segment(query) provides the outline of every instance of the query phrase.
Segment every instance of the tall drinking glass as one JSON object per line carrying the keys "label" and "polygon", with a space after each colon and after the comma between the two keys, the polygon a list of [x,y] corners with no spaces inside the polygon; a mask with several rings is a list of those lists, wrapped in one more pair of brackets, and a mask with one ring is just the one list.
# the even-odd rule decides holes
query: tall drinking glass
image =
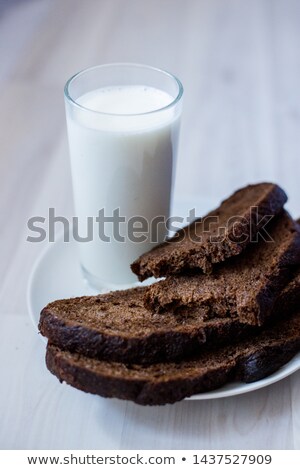
{"label": "tall drinking glass", "polygon": [[65,87],[65,101],[74,197],[79,243],[79,254],[82,270],[89,284],[100,291],[125,287],[137,281],[129,266],[135,259],[165,238],[167,229],[164,221],[169,217],[173,164],[176,155],[183,90],[179,80],[169,73],[149,66],[134,64],[109,64],[94,67],[80,72],[68,80]]}

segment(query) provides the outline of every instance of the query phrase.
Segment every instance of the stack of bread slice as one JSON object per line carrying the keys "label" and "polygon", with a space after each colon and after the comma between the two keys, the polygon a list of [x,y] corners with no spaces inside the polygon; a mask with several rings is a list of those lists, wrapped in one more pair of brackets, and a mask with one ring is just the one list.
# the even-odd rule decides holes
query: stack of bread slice
{"label": "stack of bread slice", "polygon": [[273,373],[300,351],[300,227],[283,208],[287,198],[283,190],[273,183],[261,183],[243,188],[224,201],[219,208],[177,232],[172,238],[142,256],[132,264],[132,269],[141,281],[149,277],[164,278],[150,285],[95,296],[58,300],[49,304],[42,310],[39,327],[42,334],[48,338],[46,360],[47,368],[61,380],[83,391],[107,397],[126,399],[145,405],[159,405],[176,402],[194,394],[210,391],[232,381],[253,382]]}

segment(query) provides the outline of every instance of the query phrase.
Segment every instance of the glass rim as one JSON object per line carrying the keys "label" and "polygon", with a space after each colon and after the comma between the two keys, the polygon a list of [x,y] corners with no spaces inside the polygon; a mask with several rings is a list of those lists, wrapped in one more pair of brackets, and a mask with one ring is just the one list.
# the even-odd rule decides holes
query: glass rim
{"label": "glass rim", "polygon": [[[67,100],[73,105],[82,110],[99,115],[108,116],[124,117],[139,116],[148,115],[164,111],[171,108],[177,104],[180,100],[183,94],[184,90],[183,86],[181,82],[176,76],[169,72],[165,70],[155,67],[143,64],[135,63],[131,63],[121,62],[119,63],[112,63],[102,64],[86,68],[81,70],[75,74],[70,77],[67,81],[64,87],[64,95]],[[72,97],[69,90],[70,86],[75,79],[88,72],[101,68],[108,68],[110,67],[112,68],[117,67],[129,67],[142,68],[158,72],[170,78],[175,81],[178,87],[178,92],[175,98],[168,105],[158,108],[154,110],[141,113],[132,113],[128,114],[120,113],[111,113],[94,110],[84,106],[80,104],[74,99]]]}

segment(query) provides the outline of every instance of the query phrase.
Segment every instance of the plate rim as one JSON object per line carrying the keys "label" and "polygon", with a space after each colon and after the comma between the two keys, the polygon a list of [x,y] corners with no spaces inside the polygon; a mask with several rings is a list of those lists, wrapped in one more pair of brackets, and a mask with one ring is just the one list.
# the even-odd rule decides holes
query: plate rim
{"label": "plate rim", "polygon": [[[282,380],[300,370],[300,351],[289,361],[272,374],[257,381],[249,383],[237,382],[230,382],[224,385],[224,387],[232,385],[236,385],[236,387],[223,390],[223,387],[208,392],[196,394],[185,398],[186,401],[198,401],[225,398],[246,394],[269,386]],[[49,253],[56,248],[58,244],[63,243],[63,232],[57,235],[55,242],[49,243],[44,247],[36,258],[32,266],[27,283],[26,296],[26,301],[28,313],[32,324],[44,344],[48,341],[42,336],[38,329],[37,315],[41,312],[35,313],[34,310],[32,300],[33,296],[35,277],[38,270],[46,260]],[[68,244],[74,247],[74,243],[72,242]]]}
{"label": "plate rim", "polygon": [[[48,253],[52,246],[50,242],[47,243],[35,259],[34,263],[32,265],[28,279],[26,291],[26,300],[27,310],[31,321],[35,330],[39,333],[38,326],[34,313],[31,299],[33,287],[34,279],[36,275],[36,271]],[[57,238],[60,242],[62,234],[59,234]],[[39,334],[40,337],[45,341],[47,340],[43,336]]]}

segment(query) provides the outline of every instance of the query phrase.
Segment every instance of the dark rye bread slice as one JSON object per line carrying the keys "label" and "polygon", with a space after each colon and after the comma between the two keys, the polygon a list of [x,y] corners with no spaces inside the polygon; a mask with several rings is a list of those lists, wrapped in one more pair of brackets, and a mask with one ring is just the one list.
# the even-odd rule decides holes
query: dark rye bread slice
{"label": "dark rye bread slice", "polygon": [[130,400],[142,405],[163,405],[181,400],[194,394],[211,391],[229,382],[236,380],[248,383],[259,380],[273,373],[292,358],[300,349],[300,314],[298,313],[289,319],[281,322],[275,326],[253,338],[239,344],[212,352],[208,352],[195,359],[176,363],[161,363],[149,366],[133,365],[126,365],[121,363],[107,362],[89,358],[79,354],[61,350],[56,346],[48,344],[46,356],[46,363],[48,368],[60,381],[64,381],[78,389],[105,397],[112,397]]}
{"label": "dark rye bread slice", "polygon": [[152,276],[157,278],[184,272],[190,269],[199,268],[204,272],[211,272],[213,264],[222,262],[226,259],[240,254],[263,227],[267,220],[265,217],[278,214],[287,200],[287,196],[279,186],[271,183],[263,183],[251,185],[237,191],[230,197],[221,203],[220,207],[212,211],[202,218],[195,221],[186,227],[178,231],[172,238],[139,257],[131,266],[132,271],[137,275],[140,281]]}
{"label": "dark rye bread slice", "polygon": [[[197,311],[188,310],[179,314],[167,313],[163,315],[154,313],[146,309],[143,304],[146,287],[114,292],[91,297],[84,297],[54,301],[42,310],[39,326],[41,333],[60,348],[80,353],[88,356],[110,361],[146,364],[176,360],[204,350],[233,342],[257,332],[258,328],[240,323],[238,319],[226,318],[208,319]],[[276,318],[279,314],[286,317],[294,306],[300,302],[300,269],[296,274],[294,279],[282,292],[275,307],[272,317]]]}
{"label": "dark rye bread slice", "polygon": [[238,317],[239,321],[255,325],[263,325],[271,312],[275,301],[280,291],[292,278],[294,265],[300,264],[300,229],[298,224],[291,219],[287,212],[283,211],[282,215],[276,217],[269,227],[269,234],[274,241],[262,241],[250,244],[240,257],[233,258],[222,264],[210,275],[197,274],[191,275],[171,276],[149,287],[145,293],[145,306],[157,313],[169,312],[171,311],[179,313],[183,309],[186,314],[187,307],[194,312],[196,309],[209,318],[222,317]]}

